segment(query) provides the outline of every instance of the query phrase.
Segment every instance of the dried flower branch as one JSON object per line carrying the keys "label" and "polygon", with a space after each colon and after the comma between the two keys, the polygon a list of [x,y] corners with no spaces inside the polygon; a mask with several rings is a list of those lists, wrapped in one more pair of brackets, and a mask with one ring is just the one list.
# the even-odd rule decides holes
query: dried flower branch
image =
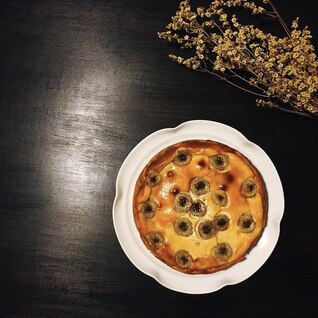
{"label": "dried flower branch", "polygon": [[[266,106],[301,115],[318,118],[318,61],[311,40],[312,36],[307,27],[301,30],[298,26],[298,18],[294,20],[290,29],[287,26],[270,0],[251,1],[247,0],[215,0],[207,7],[199,7],[193,12],[189,0],[185,0],[180,3],[179,9],[172,18],[172,22],[167,25],[167,31],[158,33],[159,38],[178,43],[180,47],[194,53],[189,58],[170,54],[171,59],[193,70],[204,72],[215,76],[241,89],[257,96],[256,103],[260,106]],[[253,25],[244,25],[240,23],[240,19],[233,12],[243,8],[253,15],[262,15],[278,21],[286,35],[282,38],[263,31]]]}

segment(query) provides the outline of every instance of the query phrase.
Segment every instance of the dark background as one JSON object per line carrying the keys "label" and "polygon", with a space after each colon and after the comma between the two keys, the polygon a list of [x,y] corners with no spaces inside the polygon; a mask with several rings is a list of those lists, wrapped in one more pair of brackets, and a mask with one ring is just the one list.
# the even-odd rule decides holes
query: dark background
{"label": "dark background", "polygon": [[[0,3],[0,90],[0,317],[269,317],[313,317],[318,315],[317,304],[317,157],[318,121],[256,106],[252,97],[213,78],[185,69],[166,58],[171,48],[156,37],[156,32],[164,29],[179,2],[175,0],[150,1],[117,0],[13,1]],[[121,164],[132,148],[147,135],[161,128],[172,127],[190,119],[204,119],[218,121],[234,127],[266,151],[276,166],[284,186],[286,205],[279,242],[271,257],[259,271],[246,281],[211,294],[193,296],[170,291],[136,269],[125,256],[117,240],[112,224],[112,205],[115,194],[115,180]],[[289,25],[296,15],[311,28],[314,36],[313,42],[318,48],[317,7],[315,0],[291,1],[282,0],[274,2]]]}

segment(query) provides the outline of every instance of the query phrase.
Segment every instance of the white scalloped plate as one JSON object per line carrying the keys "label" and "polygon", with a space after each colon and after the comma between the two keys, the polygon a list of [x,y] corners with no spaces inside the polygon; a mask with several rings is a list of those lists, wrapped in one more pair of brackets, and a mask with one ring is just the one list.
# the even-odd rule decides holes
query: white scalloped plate
{"label": "white scalloped plate", "polygon": [[[265,152],[259,147],[245,138],[240,132],[226,125],[211,121],[195,120],[186,122],[176,127],[159,130],[148,136],[137,145],[126,158],[119,171],[116,184],[116,195],[113,206],[113,220],[116,233],[121,246],[129,259],[139,270],[152,277],[165,287],[177,291],[190,294],[202,294],[216,291],[225,286],[239,283],[251,276],[266,262],[273,250],[279,238],[280,224],[284,210],[284,197],[282,185],[278,174],[272,162]],[[142,241],[134,222],[132,207],[134,188],[138,177],[144,167],[154,155],[163,149],[178,142],[193,139],[209,139],[223,143],[237,150],[250,159],[262,174],[268,191],[268,222],[261,238],[258,243],[247,256],[245,260],[225,270],[210,274],[189,275],[179,272],[166,265],[150,253]]]}

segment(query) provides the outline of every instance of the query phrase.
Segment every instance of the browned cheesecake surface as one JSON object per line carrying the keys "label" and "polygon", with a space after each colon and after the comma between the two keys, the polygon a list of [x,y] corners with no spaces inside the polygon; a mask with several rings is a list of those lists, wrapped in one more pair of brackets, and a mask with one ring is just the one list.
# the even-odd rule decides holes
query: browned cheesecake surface
{"label": "browned cheesecake surface", "polygon": [[261,174],[248,159],[236,150],[218,142],[207,140],[189,140],[167,147],[152,158],[142,171],[135,186],[133,209],[135,223],[145,245],[156,257],[169,266],[179,271],[191,274],[210,273],[225,269],[244,259],[246,255],[256,244],[259,239],[266,224],[267,216],[267,198],[266,189]]}

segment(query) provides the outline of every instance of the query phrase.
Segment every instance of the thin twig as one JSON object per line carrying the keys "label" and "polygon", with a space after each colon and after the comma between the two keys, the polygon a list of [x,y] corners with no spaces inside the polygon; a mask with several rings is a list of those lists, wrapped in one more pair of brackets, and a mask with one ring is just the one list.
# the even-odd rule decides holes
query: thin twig
{"label": "thin twig", "polygon": [[273,11],[277,17],[285,31],[288,37],[291,38],[291,35],[289,30],[283,19],[281,17],[275,7],[272,3],[271,1],[267,2],[270,4],[273,10]]}
{"label": "thin twig", "polygon": [[274,108],[287,113],[300,115],[305,117],[314,119],[318,120],[318,116],[314,116],[311,114],[300,111],[291,110],[286,108],[281,107],[277,105],[276,105],[272,108]]}
{"label": "thin twig", "polygon": [[268,96],[266,95],[260,94],[251,90],[245,88],[231,81],[227,78],[216,73],[208,70],[205,70],[205,72],[206,72],[214,76],[215,76],[220,79],[225,81],[233,86],[249,93],[259,97],[266,98],[264,97],[268,98]]}

